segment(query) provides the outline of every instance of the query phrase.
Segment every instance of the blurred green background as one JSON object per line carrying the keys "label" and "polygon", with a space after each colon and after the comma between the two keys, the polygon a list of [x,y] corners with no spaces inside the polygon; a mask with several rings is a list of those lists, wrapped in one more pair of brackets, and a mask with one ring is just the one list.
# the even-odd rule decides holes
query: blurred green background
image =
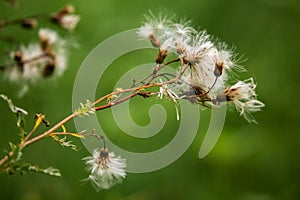
{"label": "blurred green background", "polygon": [[[35,13],[50,13],[59,9],[68,3],[72,3],[82,18],[72,37],[80,46],[69,51],[69,65],[64,75],[54,80],[48,80],[35,86],[21,99],[16,96],[18,85],[8,83],[4,79],[0,79],[0,91],[14,99],[15,104],[28,110],[30,114],[26,119],[28,130],[33,124],[33,114],[44,113],[53,124],[72,111],[72,88],[76,73],[82,61],[97,44],[109,37],[122,31],[139,27],[150,9],[155,13],[165,11],[176,14],[178,18],[192,19],[193,25],[206,29],[209,33],[218,37],[223,41],[237,47],[237,51],[248,59],[243,63],[248,71],[245,76],[253,76],[258,85],[257,91],[260,98],[266,105],[262,112],[255,114],[259,125],[249,124],[234,112],[228,112],[225,127],[217,144],[211,153],[203,159],[198,159],[198,152],[206,130],[210,112],[201,112],[202,119],[199,132],[192,145],[182,157],[168,167],[154,172],[142,174],[129,174],[122,184],[105,191],[96,192],[90,184],[82,185],[80,180],[88,176],[81,159],[89,154],[83,146],[78,153],[62,147],[50,140],[45,139],[25,149],[24,160],[38,164],[42,167],[53,166],[62,170],[63,178],[56,178],[35,174],[10,176],[5,174],[0,174],[0,199],[40,200],[45,199],[139,199],[143,200],[154,199],[201,199],[205,200],[224,199],[258,200],[289,199],[300,199],[300,160],[299,156],[300,144],[298,92],[299,83],[300,27],[300,6],[297,0],[250,0],[240,1],[190,0],[180,1],[176,0],[128,1],[115,0],[105,1],[90,0],[86,1],[55,1],[20,0],[17,9],[11,9],[3,0],[0,4],[0,15],[2,19],[31,15]],[[126,148],[141,151],[154,150],[171,140],[176,130],[171,121],[161,133],[145,142],[137,139],[120,140],[123,134],[113,122],[109,110],[99,114],[106,132],[112,134],[112,140]],[[137,52],[138,56],[124,57],[122,62],[118,61],[107,71],[105,87],[99,87],[99,95],[109,92],[122,72],[138,63],[149,62],[154,58],[155,53],[150,51],[143,54]],[[14,117],[9,111],[5,102],[0,101],[0,131],[0,149],[8,148],[7,141],[17,141]],[[131,103],[131,113],[138,124],[145,125],[149,122],[147,108],[154,102],[137,99]],[[8,34],[26,40],[31,38],[34,33],[14,27]],[[75,130],[73,121],[67,124],[67,130]],[[175,116],[172,105],[168,105],[171,116]],[[61,34],[68,36],[67,32],[59,30]],[[51,25],[41,23],[42,27]],[[80,141],[75,141],[76,144],[81,145]]]}

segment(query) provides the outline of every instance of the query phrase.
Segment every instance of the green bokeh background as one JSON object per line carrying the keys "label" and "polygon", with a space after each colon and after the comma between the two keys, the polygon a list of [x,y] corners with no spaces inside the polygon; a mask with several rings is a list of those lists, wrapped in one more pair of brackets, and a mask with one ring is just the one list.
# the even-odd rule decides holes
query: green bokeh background
{"label": "green bokeh background", "polygon": [[[30,114],[26,119],[28,129],[34,124],[32,116],[36,113],[46,113],[48,119],[54,123],[61,119],[72,111],[72,90],[74,79],[82,61],[95,46],[107,38],[122,31],[138,27],[144,19],[143,15],[150,9],[155,13],[161,12],[176,13],[178,18],[192,19],[194,25],[205,29],[211,34],[232,45],[236,46],[239,53],[244,54],[247,59],[244,63],[248,71],[244,76],[253,76],[258,84],[257,90],[259,97],[266,105],[262,112],[255,114],[258,125],[248,124],[234,112],[228,113],[224,130],[217,144],[211,153],[203,159],[198,159],[198,153],[209,118],[209,112],[205,111],[201,112],[202,119],[199,132],[192,145],[182,157],[168,167],[154,172],[142,174],[129,174],[122,184],[105,191],[96,192],[90,184],[82,185],[80,180],[88,176],[81,158],[89,154],[83,146],[78,153],[62,147],[50,140],[45,139],[25,149],[24,160],[38,164],[42,167],[53,166],[62,170],[63,178],[57,178],[36,174],[10,176],[5,174],[0,174],[0,199],[38,200],[43,199],[139,199],[143,200],[154,199],[232,199],[251,200],[300,199],[300,165],[299,152],[300,148],[299,109],[299,87],[300,6],[297,0],[248,0],[242,1],[190,0],[180,1],[176,0],[128,1],[115,0],[105,1],[90,0],[84,1],[54,1],[20,0],[17,9],[12,9],[4,2],[0,3],[0,18],[13,18],[30,15],[34,13],[50,13],[71,2],[81,16],[81,20],[76,30],[71,36],[80,46],[69,51],[70,62],[65,74],[55,80],[47,80],[32,87],[22,99],[17,98],[18,85],[11,84],[4,80],[0,79],[0,93],[5,93],[13,99],[16,105],[26,108]],[[166,102],[170,115],[167,127],[158,135],[146,141],[124,137],[122,132],[114,123],[108,110],[99,115],[105,130],[112,135],[111,139],[122,147],[139,151],[153,150],[162,146],[172,139],[177,126],[175,119],[172,105]],[[98,95],[104,94],[110,91],[122,73],[139,63],[148,62],[154,58],[155,52],[138,52],[115,62],[107,72],[103,82],[103,87],[99,87]],[[7,141],[17,141],[14,117],[9,111],[5,102],[0,102],[0,149],[8,148]],[[149,122],[147,110],[155,102],[138,99],[132,102],[131,111],[135,122],[143,126]],[[16,37],[21,41],[30,41],[35,33],[14,27],[10,30],[6,30],[5,34]],[[69,130],[75,130],[73,121],[66,125]],[[59,30],[62,35],[69,36],[67,32]],[[0,43],[1,52],[5,44]],[[41,24],[41,26],[54,26],[47,24]],[[81,145],[80,141],[75,141],[76,144]]]}

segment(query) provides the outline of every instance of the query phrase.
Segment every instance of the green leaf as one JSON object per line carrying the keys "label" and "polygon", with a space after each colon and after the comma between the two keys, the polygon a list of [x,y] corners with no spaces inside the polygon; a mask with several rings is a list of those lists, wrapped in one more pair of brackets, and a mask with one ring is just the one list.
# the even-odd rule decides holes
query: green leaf
{"label": "green leaf", "polygon": [[95,112],[93,108],[93,107],[92,103],[88,100],[86,100],[86,103],[80,103],[80,109],[79,107],[76,111],[75,109],[75,113],[79,116],[87,115],[88,116],[90,114],[94,114]]}
{"label": "green leaf", "polygon": [[7,171],[9,175],[10,174],[14,174],[18,173],[24,175],[22,174],[26,174],[29,172],[39,173],[52,176],[60,177],[62,176],[60,170],[52,167],[49,167],[44,169],[39,167],[39,166],[28,163],[24,164],[16,164],[9,167]]}
{"label": "green leaf", "polygon": [[24,113],[22,114],[26,115],[29,113],[23,109],[18,107],[13,104],[12,100],[7,97],[6,95],[0,94],[0,97],[8,103],[10,110],[14,113]]}
{"label": "green leaf", "polygon": [[28,167],[27,165],[27,170],[33,172],[40,173],[52,176],[60,177],[62,176],[60,170],[56,168],[50,167],[49,167],[45,169],[40,168],[36,165],[29,165]]}
{"label": "green leaf", "polygon": [[11,157],[9,157],[11,161],[15,162],[15,163],[21,160],[22,155],[23,155],[19,146],[14,144],[10,142],[9,143],[10,147],[13,152],[13,156]]}
{"label": "green leaf", "polygon": [[61,138],[56,135],[50,135],[50,136],[53,140],[57,142],[61,145],[65,147],[69,147],[74,150],[77,151],[78,149],[78,147],[71,142],[73,141],[68,140],[70,141],[67,141],[67,137],[65,136],[62,138]]}
{"label": "green leaf", "polygon": [[0,94],[0,97],[7,102],[9,107],[11,111],[12,112],[16,115],[17,121],[17,126],[20,130],[20,133],[21,139],[24,139],[27,133],[24,129],[25,120],[24,119],[24,115],[27,115],[28,113],[27,111],[21,108],[14,105],[11,99],[9,99],[6,95]]}

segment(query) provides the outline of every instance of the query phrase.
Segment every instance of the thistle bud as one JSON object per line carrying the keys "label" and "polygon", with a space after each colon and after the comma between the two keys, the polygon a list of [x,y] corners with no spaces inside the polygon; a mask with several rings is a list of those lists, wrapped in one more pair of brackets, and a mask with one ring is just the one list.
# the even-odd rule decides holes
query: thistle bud
{"label": "thistle bud", "polygon": [[19,71],[22,72],[24,71],[24,69],[23,55],[22,51],[19,50],[14,53],[14,57],[13,57],[15,61]]}
{"label": "thistle bud", "polygon": [[182,55],[186,53],[186,47],[182,44],[184,43],[179,42],[178,44],[177,42],[176,48],[176,52],[180,55]]}
{"label": "thistle bud", "polygon": [[214,75],[217,77],[220,77],[222,74],[224,66],[224,65],[223,61],[222,63],[215,63]]}
{"label": "thistle bud", "polygon": [[66,6],[59,11],[59,12],[61,15],[70,14],[74,13],[75,11],[74,7],[71,5],[66,5]]}
{"label": "thistle bud", "polygon": [[20,23],[23,28],[28,29],[34,29],[37,25],[38,23],[36,19],[34,18],[28,18],[21,20],[21,21]]}
{"label": "thistle bud", "polygon": [[61,10],[59,12],[52,15],[51,16],[50,18],[52,22],[59,25],[63,28],[69,30],[67,31],[72,31],[77,25],[80,20],[80,16],[75,14],[72,14],[75,10],[73,6],[71,5],[67,5]]}
{"label": "thistle bud", "polygon": [[43,71],[43,76],[46,77],[51,77],[53,74],[55,70],[55,61],[54,59],[50,59],[47,63]]}
{"label": "thistle bud", "polygon": [[154,47],[159,48],[160,46],[160,42],[157,37],[156,37],[154,33],[153,33],[148,36],[148,37],[150,41],[153,46]]}
{"label": "thistle bud", "polygon": [[157,55],[155,60],[157,64],[159,64],[163,63],[163,62],[168,54],[168,51],[167,50],[159,49],[159,51]]}

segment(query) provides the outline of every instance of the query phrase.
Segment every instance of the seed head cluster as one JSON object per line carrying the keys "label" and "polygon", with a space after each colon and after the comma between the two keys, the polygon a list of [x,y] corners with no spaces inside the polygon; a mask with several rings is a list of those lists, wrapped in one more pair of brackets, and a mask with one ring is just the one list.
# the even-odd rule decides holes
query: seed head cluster
{"label": "seed head cluster", "polygon": [[34,83],[44,78],[52,77],[61,75],[64,71],[66,67],[67,62],[67,58],[65,41],[59,37],[55,31],[45,28],[41,28],[38,33],[39,43],[31,43],[27,46],[23,45],[16,51],[11,52],[11,57],[14,62],[11,66],[7,66],[4,69],[5,74],[7,75],[10,81],[20,83],[23,85],[23,89],[21,90],[23,94],[28,90],[28,83]]}
{"label": "seed head cluster", "polygon": [[[38,31],[38,36],[32,37],[36,40],[25,44],[10,45],[14,50],[6,50],[11,59],[6,58],[5,61],[8,64],[0,65],[0,70],[10,81],[20,83],[22,88],[19,92],[20,97],[24,95],[28,90],[31,83],[38,83],[44,78],[59,76],[64,72],[67,62],[67,46],[71,46],[66,40],[61,38],[57,33],[57,32],[48,28],[40,28]],[[40,22],[44,22],[50,19],[50,22],[56,24],[62,28],[72,32],[75,29],[80,19],[80,15],[74,14],[76,9],[71,5],[66,5],[57,12],[50,15],[40,16],[41,15],[27,17],[11,20],[4,20],[0,21],[0,29],[8,28],[13,25],[18,25],[24,29],[32,30],[36,28]],[[12,39],[5,41],[8,43],[14,43],[13,36]]]}
{"label": "seed head cluster", "polygon": [[[139,37],[150,41],[153,46],[159,50],[155,60],[158,66],[163,64],[168,55],[177,56],[180,63],[178,70],[178,76],[181,82],[175,85],[173,84],[168,87],[168,91],[174,95],[164,95],[168,98],[176,102],[180,99],[186,99],[194,103],[198,103],[207,107],[216,107],[226,103],[235,105],[238,112],[249,122],[256,122],[250,113],[258,111],[265,105],[256,98],[255,88],[256,86],[252,78],[242,81],[238,80],[236,73],[246,70],[238,64],[237,55],[225,43],[217,42],[213,42],[212,37],[205,31],[198,31],[189,25],[192,24],[188,21],[175,22],[168,17],[156,16],[151,13],[146,18],[146,22],[136,31]],[[235,84],[231,85],[232,82],[236,82]],[[167,93],[160,92],[162,95]]]}

